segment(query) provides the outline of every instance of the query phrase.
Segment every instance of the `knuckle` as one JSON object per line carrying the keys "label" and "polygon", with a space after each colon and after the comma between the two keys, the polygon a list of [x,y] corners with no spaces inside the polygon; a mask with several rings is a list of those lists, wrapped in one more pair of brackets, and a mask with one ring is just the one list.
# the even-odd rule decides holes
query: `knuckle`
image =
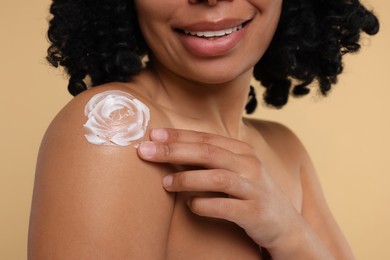
{"label": "knuckle", "polygon": [[249,144],[244,142],[241,144],[243,144],[242,146],[242,150],[244,154],[254,154],[255,152],[254,148]]}
{"label": "knuckle", "polygon": [[169,132],[169,138],[170,140],[175,142],[179,140],[180,140],[180,133],[177,131],[173,129],[170,129]]}
{"label": "knuckle", "polygon": [[216,212],[215,212],[217,216],[227,219],[230,219],[233,213],[232,205],[226,200],[218,200],[216,207]]}
{"label": "knuckle", "polygon": [[213,137],[207,134],[202,134],[200,137],[200,143],[208,144],[212,143],[212,141]]}
{"label": "knuckle", "polygon": [[255,156],[252,156],[248,158],[250,165],[253,165],[251,166],[258,170],[262,170],[264,167],[264,165],[261,159],[260,159]]}
{"label": "knuckle", "polygon": [[245,191],[252,191],[252,192],[254,191],[253,187],[254,187],[253,183],[246,178],[241,178],[237,183],[236,185],[238,190]]}
{"label": "knuckle", "polygon": [[173,145],[169,143],[167,144],[162,145],[161,150],[162,157],[163,156],[168,158],[173,156],[171,155],[173,155],[175,150]]}
{"label": "knuckle", "polygon": [[201,146],[200,151],[201,155],[200,153],[201,158],[206,160],[207,161],[211,161],[215,159],[217,151],[216,151],[215,147],[209,144],[203,143]]}
{"label": "knuckle", "polygon": [[232,185],[232,181],[231,177],[226,174],[218,172],[217,172],[212,175],[212,180],[214,184],[217,188],[221,189],[221,191],[226,190],[228,190]]}
{"label": "knuckle", "polygon": [[252,211],[254,215],[259,216],[264,214],[265,210],[264,209],[264,205],[260,202],[262,201],[252,201],[252,203],[250,203],[250,207],[247,207],[249,208],[247,209]]}
{"label": "knuckle", "polygon": [[188,184],[188,179],[186,175],[184,174],[178,174],[176,177],[177,185],[181,187],[186,187]]}
{"label": "knuckle", "polygon": [[260,159],[255,156],[249,156],[247,157],[246,158],[246,173],[245,175],[250,179],[256,179],[260,177],[260,179],[262,175],[265,171],[264,168],[265,168],[263,163]]}

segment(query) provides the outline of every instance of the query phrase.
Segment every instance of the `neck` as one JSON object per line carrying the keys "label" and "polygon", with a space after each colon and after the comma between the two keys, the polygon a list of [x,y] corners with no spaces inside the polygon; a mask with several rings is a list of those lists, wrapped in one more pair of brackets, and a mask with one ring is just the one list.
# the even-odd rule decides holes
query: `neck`
{"label": "neck", "polygon": [[152,97],[158,105],[173,112],[178,115],[197,121],[201,125],[207,126],[207,129],[223,135],[241,139],[242,135],[243,123],[242,118],[248,98],[248,96],[252,71],[248,71],[231,81],[217,84],[205,84],[189,80],[172,73],[161,66],[152,64],[149,69],[155,77],[156,83],[152,93]]}

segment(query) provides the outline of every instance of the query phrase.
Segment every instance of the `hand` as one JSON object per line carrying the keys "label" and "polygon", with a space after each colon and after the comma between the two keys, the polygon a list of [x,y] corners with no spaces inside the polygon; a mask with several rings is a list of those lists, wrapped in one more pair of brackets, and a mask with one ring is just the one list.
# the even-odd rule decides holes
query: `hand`
{"label": "hand", "polygon": [[198,170],[189,170],[180,172],[164,177],[163,182],[164,188],[170,192],[213,192],[226,193],[228,197],[200,197],[192,198],[188,203],[191,210],[196,214],[203,216],[224,219],[235,223],[245,230],[248,235],[261,247],[274,247],[282,237],[292,238],[293,229],[299,221],[299,214],[294,208],[289,200],[268,174],[266,167],[251,146],[243,142],[233,139],[216,135],[185,130],[167,129],[157,129],[151,131],[150,142],[143,142],[138,149],[138,154],[142,159],[152,162],[195,166],[202,167]]}

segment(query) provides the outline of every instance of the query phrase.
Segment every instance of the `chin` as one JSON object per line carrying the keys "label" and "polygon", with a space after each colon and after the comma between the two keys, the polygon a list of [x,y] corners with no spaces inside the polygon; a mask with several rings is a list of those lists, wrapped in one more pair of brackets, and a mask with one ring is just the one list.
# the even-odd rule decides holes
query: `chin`
{"label": "chin", "polygon": [[252,76],[253,68],[257,61],[255,60],[251,62],[245,61],[238,61],[230,60],[220,61],[213,63],[207,63],[195,64],[188,72],[184,72],[181,76],[189,77],[195,81],[202,82],[209,84],[219,84],[228,83],[233,81],[238,80],[242,77],[246,77],[250,78]]}
{"label": "chin", "polygon": [[194,81],[210,85],[216,85],[228,83],[237,80],[241,77],[245,77],[250,73],[249,75],[252,75],[252,69],[243,70],[237,71],[239,70],[221,70],[211,69],[209,70],[199,71],[195,73],[191,75],[195,75],[191,77]]}

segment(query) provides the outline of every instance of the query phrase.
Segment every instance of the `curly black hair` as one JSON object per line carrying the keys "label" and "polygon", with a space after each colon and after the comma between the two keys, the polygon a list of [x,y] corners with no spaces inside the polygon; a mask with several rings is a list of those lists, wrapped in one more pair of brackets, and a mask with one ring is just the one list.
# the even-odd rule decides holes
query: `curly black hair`
{"label": "curly black hair", "polygon": [[[280,108],[286,104],[290,93],[299,96],[309,93],[309,86],[312,82],[316,82],[322,94],[326,95],[331,90],[331,85],[337,82],[337,77],[343,70],[342,58],[344,54],[357,52],[360,48],[359,40],[362,32],[373,35],[379,31],[379,23],[377,17],[363,6],[359,0],[284,0],[279,24],[273,39],[265,54],[255,66],[254,71],[254,76],[266,88],[264,99],[267,104]],[[48,37],[51,44],[48,50],[47,60],[55,67],[63,66],[70,77],[68,88],[69,92],[75,96],[88,88],[84,79],[89,76],[92,86],[114,81],[126,82],[143,69],[141,58],[148,53],[148,47],[144,40],[139,28],[137,16],[133,0],[53,0],[50,9],[51,17],[49,25]],[[249,114],[255,110],[257,103],[253,88],[250,90],[248,104],[246,109]]]}

